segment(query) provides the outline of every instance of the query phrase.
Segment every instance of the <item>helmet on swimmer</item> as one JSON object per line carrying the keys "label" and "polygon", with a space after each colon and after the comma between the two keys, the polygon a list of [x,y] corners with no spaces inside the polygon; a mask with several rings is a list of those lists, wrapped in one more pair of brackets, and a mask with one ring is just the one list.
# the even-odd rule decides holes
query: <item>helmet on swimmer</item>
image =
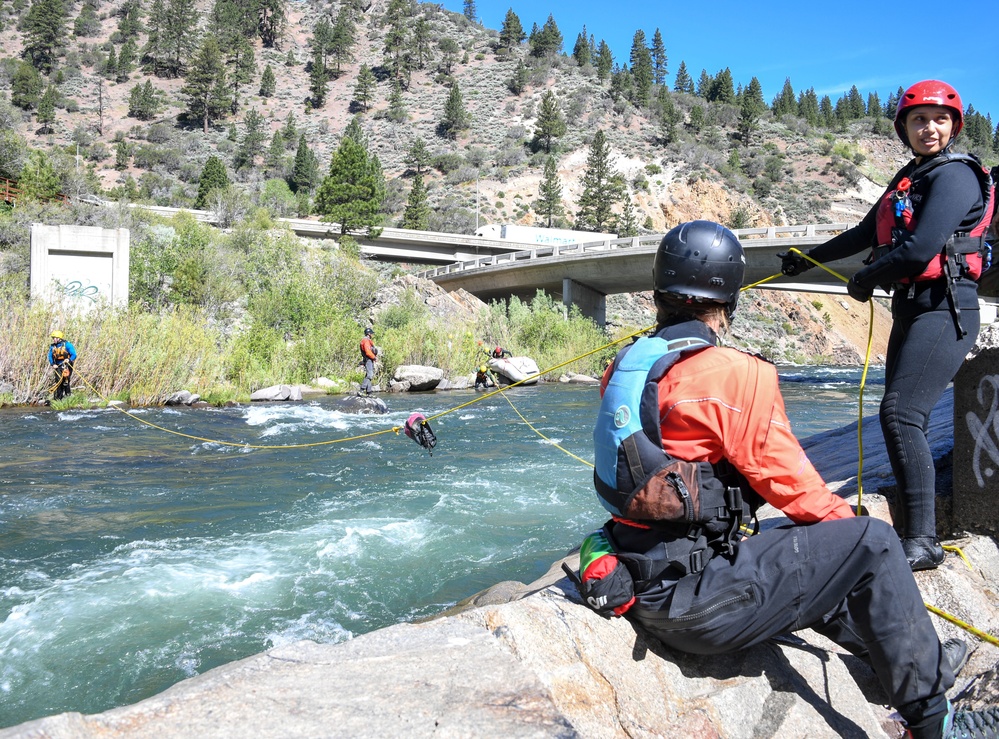
{"label": "helmet on swimmer", "polygon": [[375,333],[374,332],[372,328],[369,327],[364,329],[364,335],[367,336],[371,336]]}
{"label": "helmet on swimmer", "polygon": [[959,94],[952,86],[945,82],[937,80],[923,80],[912,85],[901,95],[898,102],[894,124],[897,135],[906,146],[910,146],[905,127],[905,120],[913,107],[928,105],[937,105],[950,109],[954,118],[954,125],[949,144],[953,142],[963,127],[963,105]]}
{"label": "helmet on swimmer", "polygon": [[64,340],[64,333],[58,330],[56,330],[51,333],[50,337],[54,340],[59,341]]}
{"label": "helmet on swimmer", "polygon": [[679,224],[664,236],[656,253],[653,272],[654,290],[658,296],[678,305],[701,303],[717,303],[725,305],[729,318],[735,312],[745,271],[745,255],[740,242],[733,232],[717,223],[703,220]]}
{"label": "helmet on swimmer", "polygon": [[487,372],[487,366],[485,365],[481,365],[479,368],[479,372],[483,373]]}

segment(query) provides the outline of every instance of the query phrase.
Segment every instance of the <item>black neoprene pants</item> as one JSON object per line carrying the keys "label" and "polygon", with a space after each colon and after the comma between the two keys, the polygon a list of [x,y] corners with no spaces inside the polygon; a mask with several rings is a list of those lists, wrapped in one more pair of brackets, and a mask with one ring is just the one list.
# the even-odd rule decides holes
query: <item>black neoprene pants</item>
{"label": "black neoprene pants", "polygon": [[[691,607],[684,613],[667,617],[675,582],[667,579],[649,585],[627,615],[671,648],[688,653],[719,654],[753,646],[777,635],[810,627],[871,664],[894,707],[913,725],[947,711],[945,692],[954,684],[954,676],[942,655],[941,645],[894,530],[885,522],[871,517],[859,517],[801,526],[788,525],[763,532],[740,543],[734,558],[713,557],[703,570]],[[649,543],[648,535],[619,526],[614,531],[622,550],[638,551]]]}
{"label": "black neoprene pants", "polygon": [[880,409],[880,420],[890,462],[897,486],[894,525],[899,535],[905,537],[936,537],[935,504],[935,468],[927,436],[929,415],[974,345],[979,329],[980,317],[975,284],[965,280],[959,280],[954,294],[961,309],[960,322],[967,335],[959,339],[942,281],[919,286],[911,298],[907,289],[896,290],[892,302],[893,323],[886,355],[885,390]]}

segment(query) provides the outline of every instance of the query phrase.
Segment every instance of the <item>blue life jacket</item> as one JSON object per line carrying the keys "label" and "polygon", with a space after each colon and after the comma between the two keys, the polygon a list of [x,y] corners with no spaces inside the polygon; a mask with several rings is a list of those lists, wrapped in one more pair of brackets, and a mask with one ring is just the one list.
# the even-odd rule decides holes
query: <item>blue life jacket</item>
{"label": "blue life jacket", "polygon": [[675,460],[663,450],[660,428],[658,382],[681,356],[683,352],[711,346],[711,342],[699,337],[687,337],[670,340],[655,336],[642,338],[623,350],[616,359],[602,401],[593,434],[595,447],[595,483],[601,503],[612,515],[625,516],[632,498],[657,472]]}

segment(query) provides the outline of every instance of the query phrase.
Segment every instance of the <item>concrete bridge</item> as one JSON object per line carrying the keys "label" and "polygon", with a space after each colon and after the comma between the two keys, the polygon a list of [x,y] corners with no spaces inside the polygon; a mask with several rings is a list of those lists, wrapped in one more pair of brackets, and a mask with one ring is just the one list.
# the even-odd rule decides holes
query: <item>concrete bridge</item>
{"label": "concrete bridge", "polygon": [[[498,254],[438,267],[419,274],[450,290],[462,288],[486,301],[514,296],[530,300],[539,288],[578,309],[601,325],[606,320],[606,295],[651,290],[653,262],[662,234],[653,235],[563,246],[534,247],[508,254]],[[804,251],[831,238],[853,224],[819,224],[811,225],[734,230],[745,249],[747,262],[745,284],[749,285],[780,273],[780,261],[775,254],[793,247]],[[814,268],[797,277],[791,278],[780,276],[760,288],[846,294],[845,284],[820,268]],[[853,257],[828,263],[829,268],[848,277],[862,267],[863,253]],[[878,289],[877,295],[886,296]]]}

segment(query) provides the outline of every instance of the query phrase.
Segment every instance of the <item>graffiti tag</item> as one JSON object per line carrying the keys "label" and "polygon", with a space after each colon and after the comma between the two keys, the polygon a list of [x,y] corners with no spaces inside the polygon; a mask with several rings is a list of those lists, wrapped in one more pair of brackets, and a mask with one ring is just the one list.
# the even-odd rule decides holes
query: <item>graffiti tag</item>
{"label": "graffiti tag", "polygon": [[[999,375],[986,375],[980,379],[977,395],[978,401],[984,409],[986,405],[985,394],[991,391],[991,399],[984,422],[973,411],[966,414],[967,426],[974,440],[973,469],[980,488],[985,488],[987,478],[991,478],[999,465],[999,447],[996,442],[999,437]],[[983,451],[989,457],[983,469]]]}
{"label": "graffiti tag", "polygon": [[55,282],[58,288],[62,290],[63,294],[69,297],[78,298],[85,298],[93,302],[97,300],[96,296],[99,292],[99,288],[94,285],[84,286],[82,282],[78,280],[74,280],[64,285],[55,280]]}

